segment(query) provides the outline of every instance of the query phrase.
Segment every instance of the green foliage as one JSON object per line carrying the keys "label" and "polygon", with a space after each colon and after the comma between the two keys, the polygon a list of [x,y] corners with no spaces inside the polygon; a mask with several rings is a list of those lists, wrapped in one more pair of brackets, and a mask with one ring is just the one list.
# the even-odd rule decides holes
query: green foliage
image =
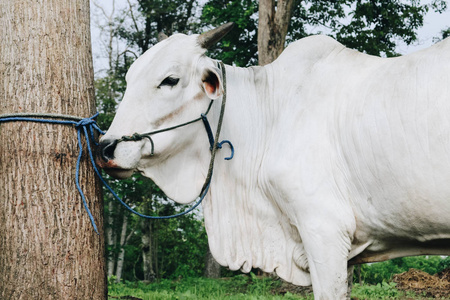
{"label": "green foliage", "polygon": [[158,42],[158,34],[162,32],[169,36],[176,32],[183,33],[195,32],[198,25],[196,22],[199,19],[194,16],[198,10],[198,4],[197,0],[137,0],[136,6],[123,12],[122,16],[117,19],[117,25],[115,34],[126,42],[130,46],[137,50],[142,54],[152,46]]}
{"label": "green foliage", "polygon": [[346,17],[346,14],[344,10],[348,1],[308,0],[295,0],[294,7],[292,14],[291,21],[286,39],[288,43],[292,42],[312,34],[318,34],[333,30],[339,26],[340,26],[340,20]]}
{"label": "green foliage", "polygon": [[111,276],[107,278],[108,286],[113,286],[115,284],[117,277],[114,275]]}
{"label": "green foliage", "polygon": [[[116,208],[113,213],[114,221],[113,226],[119,234],[121,227],[121,223],[124,215],[129,218],[129,230],[132,234],[126,246],[122,279],[132,281],[144,279],[143,272],[141,239],[145,228],[142,224],[147,222],[151,229],[150,236],[152,240],[153,252],[153,266],[158,278],[200,277],[203,272],[207,247],[207,241],[206,232],[202,222],[194,212],[179,218],[163,220],[153,220],[143,219],[125,210],[114,200],[109,201],[114,201]],[[124,200],[136,210],[144,214],[153,215],[172,215],[186,208],[182,205],[166,200],[161,191],[149,179],[136,174],[132,179],[117,182],[115,189],[122,195]],[[117,257],[121,247],[117,245],[107,249],[107,254]]]}
{"label": "green foliage", "polygon": [[446,1],[434,1],[430,4],[420,4],[424,1],[413,0],[405,1],[379,0],[375,1],[369,0],[340,0],[336,1],[316,0],[297,0],[291,22],[288,41],[296,40],[310,34],[321,33],[329,34],[346,46],[368,54],[377,55],[394,56],[398,55],[395,49],[399,39],[408,45],[417,40],[417,31],[423,24],[424,15],[431,9],[442,13],[446,8]]}
{"label": "green foliage", "polygon": [[125,89],[125,83],[124,76],[122,76],[118,73],[118,69],[114,68],[116,69],[109,70],[107,75],[103,77],[95,79],[94,83],[96,95],[97,110],[100,114],[97,119],[97,123],[101,129],[106,130],[110,125],[113,119],[118,103],[122,97]]}
{"label": "green foliage", "polygon": [[221,279],[189,278],[178,280],[161,280],[160,282],[148,284],[127,282],[118,284],[113,283],[109,285],[109,295],[114,297],[123,296],[132,296],[144,299],[197,299],[202,300],[211,299],[222,299],[245,300],[249,299],[262,300],[276,300],[281,299],[285,300],[304,299],[312,299],[312,295],[306,298],[289,293],[277,293],[277,287],[282,284],[279,280],[268,278],[259,278],[255,276],[250,276],[240,275],[231,278]]}
{"label": "green foliage", "polygon": [[417,39],[417,29],[423,25],[423,18],[429,7],[425,5],[420,5],[420,1],[413,0],[405,1],[380,0],[378,1],[357,1],[355,10],[352,13],[352,18],[350,23],[343,26],[339,26],[336,35],[337,39],[347,46],[369,54],[376,55],[384,54],[389,57],[398,55],[395,51],[397,38],[404,41],[408,45]]}
{"label": "green foliage", "polygon": [[[114,299],[121,296],[136,297],[147,300],[148,299],[188,299],[211,300],[221,299],[244,300],[250,299],[273,300],[295,300],[304,299],[313,300],[313,294],[303,295],[299,295],[292,291],[287,291],[282,285],[282,281],[271,278],[260,278],[251,274],[250,276],[244,275],[240,275],[229,278],[219,279],[189,278],[178,280],[163,280],[154,283],[130,282],[126,282],[117,284],[112,280],[109,281],[109,299]],[[354,284],[352,292],[352,299],[380,300],[381,299],[427,299],[422,296],[418,296],[412,292],[404,292],[396,289],[396,284],[384,282],[376,285]]]}
{"label": "green foliage", "polygon": [[[116,262],[123,247],[125,251],[122,280],[144,280],[142,254],[143,249],[142,238],[145,234],[150,240],[152,265],[157,277],[171,278],[200,276],[204,268],[205,255],[207,251],[207,239],[203,224],[194,213],[180,218],[167,220],[150,220],[142,219],[126,210],[104,188],[105,202],[105,218],[108,222],[107,226],[112,228],[114,244],[107,247],[107,256]],[[176,31],[187,33],[196,26],[195,21],[192,17],[197,9],[197,0],[188,1],[174,0],[170,1],[150,0],[138,0],[136,5],[126,8],[116,21],[114,35],[119,38],[125,40],[129,49],[135,49],[137,53],[142,53],[157,42],[157,34],[162,31],[169,35]],[[136,175],[129,179],[119,181],[105,176],[111,187],[127,204],[143,214],[154,215],[170,215],[178,212],[185,207],[168,200],[159,188],[150,180],[140,175]],[[97,109],[101,113],[98,119],[98,123],[101,128],[106,129],[110,126],[116,109],[122,98],[126,87],[125,74],[136,57],[131,51],[126,51],[116,57],[110,54],[109,69],[104,76],[95,81],[97,100]],[[126,218],[128,225],[126,235],[128,239],[125,246],[119,245],[119,240],[123,223]]]}
{"label": "green foliage", "polygon": [[441,31],[442,39],[444,39],[450,36],[450,27],[448,27],[448,28]]}
{"label": "green foliage", "polygon": [[159,257],[159,262],[161,277],[168,278],[177,278],[198,277],[202,275],[205,265],[205,256],[207,252],[207,241],[206,232],[202,222],[193,213],[179,218],[167,220],[158,220],[160,227],[157,232]]}
{"label": "green foliage", "polygon": [[439,256],[416,256],[414,257],[408,257],[398,258],[383,262],[370,264],[365,264],[361,266],[361,273],[362,281],[367,284],[382,284],[383,282],[387,282],[391,280],[394,274],[397,274],[405,272],[412,268],[421,270],[433,275],[441,271],[450,266],[450,257],[443,258]]}
{"label": "green foliage", "polygon": [[254,273],[250,273],[251,283],[252,284],[249,284],[248,292],[256,294],[270,294],[271,290],[275,289],[281,286],[281,281],[268,277],[258,278]]}
{"label": "green foliage", "polygon": [[448,256],[444,258],[439,262],[437,269],[438,271],[436,272],[440,272],[446,269],[450,268],[450,256]]}
{"label": "green foliage", "polygon": [[[393,282],[387,283],[383,282],[376,285],[364,285],[354,284],[352,292],[352,297],[359,299],[365,299],[369,300],[374,299],[374,300],[385,299],[397,299],[406,296],[404,292],[399,291],[395,288],[396,284]],[[413,295],[408,295],[412,299]]]}
{"label": "green foliage", "polygon": [[258,2],[255,0],[208,0],[203,7],[201,19],[203,27],[216,27],[227,22],[234,22],[237,26],[220,42],[220,46],[210,50],[209,56],[215,58],[222,60],[226,64],[234,64],[238,66],[244,67],[257,64],[257,24]]}
{"label": "green foliage", "polygon": [[[95,85],[100,115],[97,121],[102,129],[109,127],[118,104],[122,98],[126,85],[124,76],[137,55],[130,50],[140,54],[156,43],[158,33],[162,31],[169,35],[176,32],[190,33],[201,32],[229,21],[237,23],[235,28],[216,49],[211,49],[209,55],[238,66],[257,65],[257,42],[258,0],[208,0],[201,8],[198,0],[183,1],[179,0],[135,0],[133,6],[124,10],[116,20],[114,35],[126,42],[128,50],[115,57],[110,56],[109,69],[103,77],[96,79]],[[395,42],[400,39],[409,44],[416,39],[416,31],[423,23],[423,15],[429,10],[444,11],[447,2],[435,0],[429,5],[422,5],[419,0],[399,1],[339,0],[335,1],[315,0],[296,0],[287,39],[290,42],[314,33],[325,32],[335,37],[346,45],[371,54],[395,55]],[[105,220],[111,217],[113,221],[109,225],[116,234],[116,244],[107,248],[107,256],[117,258],[121,248],[117,241],[124,218],[128,221],[128,242],[125,248],[124,266],[122,280],[134,281],[143,279],[142,256],[142,236],[151,235],[154,259],[153,266],[158,278],[188,278],[202,276],[207,245],[206,233],[201,220],[193,214],[178,219],[150,221],[141,219],[125,210],[105,191]],[[178,212],[184,207],[167,200],[158,187],[148,179],[138,175],[126,180],[119,181],[108,178],[112,187],[128,204],[144,214],[167,215]],[[406,271],[412,267],[426,269],[430,274],[450,265],[449,259],[432,258],[424,261],[409,258],[395,260],[381,264],[363,265],[362,279],[368,283],[380,284],[383,289],[383,281],[388,281],[394,273]],[[237,293],[250,294],[257,297],[276,287],[278,283],[253,276],[233,277],[231,288],[238,289]],[[194,293],[192,289],[179,290],[179,297],[186,297]],[[442,31],[443,38],[449,35],[449,29]],[[224,295],[230,291],[223,289]],[[236,274],[228,270],[227,274]]]}
{"label": "green foliage", "polygon": [[[412,0],[405,1],[379,0],[339,0],[335,1],[321,0],[295,0],[290,24],[286,40],[289,43],[309,35],[322,33],[330,35],[348,47],[373,55],[395,56],[399,54],[395,50],[398,42],[402,41],[409,45],[417,40],[417,31],[423,24],[423,18],[430,9],[440,13],[448,7],[445,0],[435,0],[427,4],[421,4],[426,1]],[[233,62],[238,66],[254,65],[257,61],[257,20],[258,2],[254,0],[209,0],[204,5],[201,18],[203,26],[211,25],[216,26],[232,20],[238,25],[231,36],[225,38],[220,48],[211,52],[212,57],[218,58],[229,64]],[[447,30],[442,35],[447,36]]]}

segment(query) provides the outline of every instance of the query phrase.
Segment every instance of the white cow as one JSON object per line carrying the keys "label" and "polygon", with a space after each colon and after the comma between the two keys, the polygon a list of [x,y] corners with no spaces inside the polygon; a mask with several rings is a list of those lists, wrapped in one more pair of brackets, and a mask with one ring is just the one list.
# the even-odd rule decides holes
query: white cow
{"label": "white cow", "polygon": [[[349,264],[379,261],[404,256],[429,254],[450,255],[450,38],[422,51],[397,58],[381,58],[358,53],[325,36],[312,36],[291,44],[275,62],[263,67],[240,68],[226,65],[227,100],[220,138],[232,141],[236,153],[231,161],[221,159],[230,155],[229,148],[225,146],[217,152],[211,187],[203,204],[204,217],[212,254],[221,265],[247,272],[253,267],[269,272],[275,271],[280,277],[297,285],[313,285],[315,299],[341,299],[347,296],[347,268]],[[205,179],[211,154],[207,135],[201,122],[153,135],[151,144],[150,139],[116,142],[123,136],[166,128],[197,118],[205,112],[211,99],[215,99],[208,115],[214,133],[217,127],[223,92],[223,78],[215,60],[205,56],[206,47],[217,42],[229,29],[228,24],[200,36],[176,34],[152,47],[132,65],[127,75],[127,90],[111,126],[102,140],[103,156],[98,162],[111,175],[123,178],[137,171],[152,179],[171,198],[180,203],[189,203],[197,197]]]}

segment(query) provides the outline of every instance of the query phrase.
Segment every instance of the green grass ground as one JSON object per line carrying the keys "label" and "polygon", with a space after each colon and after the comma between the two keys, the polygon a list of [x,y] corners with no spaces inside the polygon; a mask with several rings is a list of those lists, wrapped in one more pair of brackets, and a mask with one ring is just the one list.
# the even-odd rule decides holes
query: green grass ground
{"label": "green grass ground", "polygon": [[[215,300],[219,299],[240,300],[279,300],[293,300],[304,299],[313,300],[313,295],[307,292],[301,292],[297,289],[278,280],[270,278],[260,278],[252,274],[249,276],[245,275],[241,275],[230,278],[222,279],[190,278],[175,281],[169,280],[163,280],[159,282],[150,284],[139,282],[121,283],[117,284],[113,283],[109,284],[109,299],[150,300],[188,300],[192,299],[201,300]],[[385,283],[376,285],[355,285],[352,294],[352,299],[366,299],[370,300],[391,299],[428,299],[411,293],[407,294],[395,288],[395,283]]]}

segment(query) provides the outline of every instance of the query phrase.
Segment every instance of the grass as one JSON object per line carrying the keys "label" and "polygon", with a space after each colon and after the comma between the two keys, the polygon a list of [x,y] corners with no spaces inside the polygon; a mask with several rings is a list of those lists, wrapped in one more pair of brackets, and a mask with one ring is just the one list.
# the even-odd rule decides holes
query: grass
{"label": "grass", "polygon": [[295,295],[287,291],[283,291],[282,294],[276,294],[280,289],[283,282],[269,278],[258,278],[254,276],[239,275],[231,278],[220,279],[190,278],[175,281],[167,280],[161,280],[160,282],[147,284],[142,282],[130,283],[109,283],[109,299],[119,299],[125,296],[130,296],[145,300],[162,300],[183,299],[215,300],[219,299],[242,300],[246,299],[255,300],[265,299],[274,300],[282,299],[286,300],[309,299],[313,299],[312,295],[306,298]]}
{"label": "grass", "polygon": [[[252,274],[249,276],[245,275],[241,275],[230,278],[218,279],[194,278],[189,278],[178,280],[164,280],[154,283],[132,282],[118,283],[118,284],[110,282],[109,287],[109,295],[108,299],[153,300],[187,300],[191,299],[206,300],[215,300],[219,299],[236,300],[297,300],[301,299],[312,300],[313,296],[309,293],[298,293],[297,289],[290,288],[279,280],[271,278],[260,278]],[[411,293],[407,294],[395,288],[395,283],[384,283],[376,285],[361,285],[355,284],[352,293],[352,299],[365,299],[369,300],[392,299],[428,299]]]}

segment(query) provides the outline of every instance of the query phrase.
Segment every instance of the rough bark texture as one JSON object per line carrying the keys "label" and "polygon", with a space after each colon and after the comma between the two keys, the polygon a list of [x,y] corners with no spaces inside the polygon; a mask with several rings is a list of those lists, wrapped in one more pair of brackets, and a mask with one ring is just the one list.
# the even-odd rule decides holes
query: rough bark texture
{"label": "rough bark texture", "polygon": [[275,0],[259,0],[259,13],[258,36],[258,56],[259,64],[263,66],[272,62],[279,56],[284,49],[285,39],[290,21],[294,0],[278,0],[275,4]]}
{"label": "rough bark texture", "polygon": [[113,199],[109,199],[108,202],[109,202],[108,207],[108,226],[106,226],[106,240],[109,254],[107,258],[107,276],[108,278],[114,275],[115,263],[115,257],[113,249],[114,249],[115,245],[116,236],[114,231],[113,230],[113,210],[114,204]]}
{"label": "rough bark texture", "polygon": [[208,250],[205,260],[205,265],[204,276],[207,278],[220,278],[221,268],[220,264],[215,260],[211,253],[209,249]]}
{"label": "rough bark texture", "polygon": [[151,220],[145,219],[141,219],[141,228],[142,236],[141,238],[142,248],[143,266],[144,280],[152,282],[156,279],[156,275],[153,266],[153,259],[155,255],[153,251],[154,249],[152,241],[153,239],[153,232],[151,224]]}
{"label": "rough bark texture", "polygon": [[121,281],[121,277],[122,275],[125,256],[125,248],[127,241],[128,218],[125,214],[123,217],[122,230],[121,229],[120,243],[120,250],[117,261],[116,272],[116,278],[115,282],[118,283]]}
{"label": "rough bark texture", "polygon": [[[15,122],[0,124],[0,299],[106,299],[107,289],[105,271],[102,208],[99,185],[85,155],[80,170],[81,184],[101,235],[94,232],[75,186],[75,167],[78,151],[77,146],[76,131],[72,126],[43,124],[27,122]],[[89,26],[89,0],[15,0],[0,2],[0,114],[21,112],[32,113],[57,113],[85,117],[91,116],[95,110],[92,61]]]}

